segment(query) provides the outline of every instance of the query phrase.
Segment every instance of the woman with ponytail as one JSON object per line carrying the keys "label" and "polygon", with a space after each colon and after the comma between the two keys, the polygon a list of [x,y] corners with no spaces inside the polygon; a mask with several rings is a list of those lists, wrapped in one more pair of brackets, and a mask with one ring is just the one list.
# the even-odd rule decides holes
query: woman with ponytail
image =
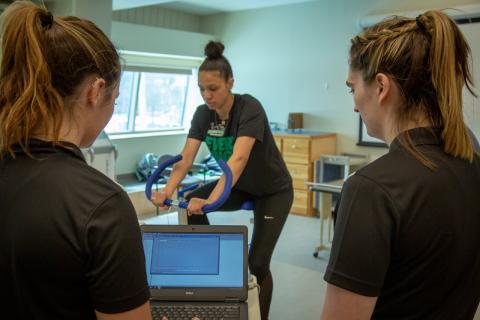
{"label": "woman with ponytail", "polygon": [[0,303],[3,319],[151,319],[148,300],[149,296],[141,237],[135,212],[126,194],[116,183],[86,164],[80,148],[89,147],[111,117],[115,100],[118,95],[118,86],[121,69],[117,52],[105,34],[90,21],[74,17],[54,17],[44,8],[27,1],[15,1],[1,14],[0,124]]}
{"label": "woman with ponytail", "polygon": [[355,173],[344,185],[336,217],[335,231],[330,259],[325,276],[328,283],[322,319],[472,319],[480,299],[480,159],[474,148],[463,118],[462,93],[464,86],[473,94],[473,84],[468,62],[470,49],[455,22],[441,11],[428,11],[414,19],[394,17],[368,28],[352,39],[351,44],[347,85],[352,91],[356,112],[360,113],[370,135],[383,140],[389,145],[388,153]]}
{"label": "woman with ponytail", "polygon": [[[235,94],[231,92],[234,82],[232,70],[229,62],[223,55],[223,43],[211,41],[205,47],[206,58],[199,69],[198,84],[205,104],[198,107],[193,117],[189,134],[182,152],[183,159],[176,164],[164,190],[153,194],[152,201],[162,207],[165,199],[170,198],[178,185],[189,171],[203,140],[214,158],[226,161],[232,172],[233,177],[231,195],[219,211],[235,211],[240,209],[243,202],[251,199],[254,203],[254,229],[249,254],[249,269],[256,277],[261,289],[259,296],[261,318],[266,320],[268,317],[273,288],[273,280],[270,268],[270,262],[274,248],[288,216],[293,200],[292,180],[273,138],[265,111],[258,100],[247,94]],[[217,182],[209,183],[189,194],[188,224],[210,224],[207,217],[200,208],[218,199],[224,187],[224,177]]]}

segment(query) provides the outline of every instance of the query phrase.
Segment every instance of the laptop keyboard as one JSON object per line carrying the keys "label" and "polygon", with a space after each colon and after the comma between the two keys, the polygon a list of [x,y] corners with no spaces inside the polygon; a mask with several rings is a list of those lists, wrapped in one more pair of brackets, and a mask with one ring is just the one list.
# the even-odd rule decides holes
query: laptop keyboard
{"label": "laptop keyboard", "polygon": [[240,319],[240,310],[239,306],[197,306],[187,305],[163,306],[151,305],[152,317],[155,320],[227,320]]}

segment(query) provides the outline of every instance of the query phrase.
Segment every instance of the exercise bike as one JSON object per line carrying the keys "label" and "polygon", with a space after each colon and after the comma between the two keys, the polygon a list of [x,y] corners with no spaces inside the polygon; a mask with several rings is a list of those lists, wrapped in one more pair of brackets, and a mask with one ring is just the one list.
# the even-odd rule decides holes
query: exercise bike
{"label": "exercise bike", "polygon": [[[205,205],[202,210],[206,215],[210,212],[215,211],[223,205],[230,195],[232,182],[233,179],[231,170],[223,160],[219,160],[218,163],[225,177],[225,183],[224,188],[220,196],[213,203]],[[187,215],[186,210],[189,204],[188,201],[184,201],[184,196],[186,192],[191,191],[197,188],[199,184],[193,184],[182,189],[177,192],[177,200],[167,199],[163,202],[166,206],[179,209],[179,224],[187,224]],[[145,189],[145,193],[148,200],[151,200],[152,191],[152,187],[159,179],[162,173],[167,167],[171,166],[177,162],[182,160],[182,155],[177,155],[157,165],[158,166],[148,179]],[[239,209],[248,210],[254,210],[254,204],[252,200],[244,201]]]}

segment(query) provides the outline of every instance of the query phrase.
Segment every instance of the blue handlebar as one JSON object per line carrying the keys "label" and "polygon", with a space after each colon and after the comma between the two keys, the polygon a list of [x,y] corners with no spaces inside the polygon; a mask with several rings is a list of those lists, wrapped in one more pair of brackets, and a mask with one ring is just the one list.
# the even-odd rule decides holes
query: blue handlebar
{"label": "blue handlebar", "polygon": [[198,188],[199,184],[198,183],[194,183],[196,184],[193,184],[184,188],[183,189],[178,191],[177,194],[178,198],[184,198],[185,193],[193,190]]}
{"label": "blue handlebar", "polygon": [[[225,185],[223,190],[221,194],[218,199],[214,202],[210,204],[205,205],[202,209],[203,212],[206,213],[214,211],[220,207],[228,198],[230,194],[232,182],[233,179],[231,170],[228,166],[222,159],[217,162],[225,175]],[[147,182],[145,192],[147,199],[151,200],[152,188],[153,184],[157,181],[161,173],[169,166],[183,159],[181,155],[178,155],[158,165],[158,167],[148,179]],[[180,202],[175,206],[186,209],[188,206],[188,201]],[[170,199],[166,199],[164,202],[164,205],[171,206],[174,201]]]}
{"label": "blue handlebar", "polygon": [[169,166],[181,160],[182,156],[181,155],[177,155],[177,156],[171,158],[158,165],[157,169],[151,174],[147,181],[145,192],[148,200],[152,200],[151,199],[152,188],[153,184],[157,182],[161,173]]}

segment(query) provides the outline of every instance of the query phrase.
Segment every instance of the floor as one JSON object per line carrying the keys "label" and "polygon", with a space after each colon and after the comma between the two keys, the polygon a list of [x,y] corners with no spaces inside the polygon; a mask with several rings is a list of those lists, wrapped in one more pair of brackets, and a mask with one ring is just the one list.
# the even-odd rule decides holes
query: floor
{"label": "floor", "polygon": [[[325,286],[323,276],[328,260],[328,252],[322,251],[317,259],[313,257],[314,248],[319,244],[320,219],[305,217],[290,214],[274,253],[271,266],[274,282],[274,294],[271,307],[270,320],[304,319],[302,320],[319,320],[324,298]],[[238,211],[236,212],[220,212],[210,213],[209,217],[212,224],[223,224],[246,225],[249,229],[250,236],[253,227],[250,221],[252,213],[248,211]],[[177,224],[178,220],[176,212],[147,219],[148,223],[161,224]]]}

